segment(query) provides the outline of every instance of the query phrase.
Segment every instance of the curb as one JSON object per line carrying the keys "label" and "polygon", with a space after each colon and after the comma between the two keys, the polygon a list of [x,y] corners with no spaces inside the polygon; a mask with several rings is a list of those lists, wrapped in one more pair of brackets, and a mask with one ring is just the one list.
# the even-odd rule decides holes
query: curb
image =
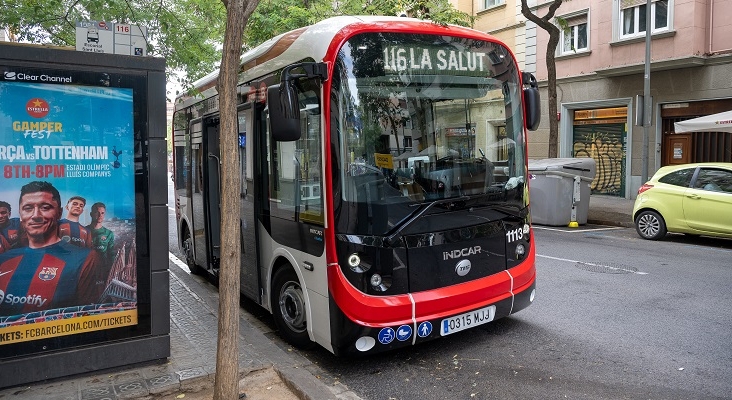
{"label": "curb", "polygon": [[297,397],[303,400],[336,400],[337,398],[331,390],[327,386],[308,371],[298,367],[292,367],[286,366],[282,367],[274,366],[274,369],[288,388],[294,392]]}
{"label": "curb", "polygon": [[[339,397],[324,383],[308,371],[300,367],[280,366],[276,366],[272,365],[271,367],[278,375],[289,389],[301,400],[337,400]],[[209,373],[208,375],[198,376],[193,378],[185,379],[175,384],[167,386],[158,391],[150,391],[147,396],[141,397],[144,399],[153,399],[160,396],[170,395],[179,392],[189,392],[194,393],[214,388],[215,373]],[[263,368],[256,369],[241,369],[238,374],[238,380],[244,379],[249,374]],[[359,398],[354,395],[346,398],[355,399]]]}
{"label": "curb", "polygon": [[612,226],[628,228],[634,228],[634,224],[631,222],[621,221],[614,219],[595,218],[591,219],[588,219],[587,222],[589,224],[599,225]]}

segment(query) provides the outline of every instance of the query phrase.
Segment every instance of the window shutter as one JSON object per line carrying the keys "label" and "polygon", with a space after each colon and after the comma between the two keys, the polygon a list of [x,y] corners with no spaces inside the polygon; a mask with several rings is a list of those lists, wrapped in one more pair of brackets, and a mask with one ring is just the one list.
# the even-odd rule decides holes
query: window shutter
{"label": "window shutter", "polygon": [[[623,10],[625,9],[647,4],[647,0],[621,0],[620,5],[620,9]],[[655,2],[658,0],[654,0],[651,2]]]}
{"label": "window shutter", "polygon": [[588,23],[587,22],[587,14],[581,14],[583,15],[579,15],[565,18],[564,19],[568,26],[575,26]]}
{"label": "window shutter", "polygon": [[621,7],[620,5],[621,10],[638,6],[646,3],[646,0],[621,0]]}

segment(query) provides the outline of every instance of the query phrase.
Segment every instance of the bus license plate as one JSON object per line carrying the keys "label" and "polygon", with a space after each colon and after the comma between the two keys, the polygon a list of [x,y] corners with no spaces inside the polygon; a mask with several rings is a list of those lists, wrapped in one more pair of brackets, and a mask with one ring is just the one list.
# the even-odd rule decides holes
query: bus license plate
{"label": "bus license plate", "polygon": [[442,320],[440,334],[444,336],[465,330],[492,321],[495,315],[495,305],[490,306],[475,310],[448,318]]}

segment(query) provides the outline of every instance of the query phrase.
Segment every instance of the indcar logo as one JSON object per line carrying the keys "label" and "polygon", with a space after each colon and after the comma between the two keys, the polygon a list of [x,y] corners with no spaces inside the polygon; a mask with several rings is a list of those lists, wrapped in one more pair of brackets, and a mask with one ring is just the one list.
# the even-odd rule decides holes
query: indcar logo
{"label": "indcar logo", "polygon": [[471,247],[455,250],[443,252],[443,260],[453,259],[457,258],[471,256],[469,255],[481,254],[482,250],[480,245]]}
{"label": "indcar logo", "polygon": [[40,98],[34,98],[29,100],[26,105],[26,109],[29,115],[35,118],[43,118],[49,113],[50,109],[48,102]]}

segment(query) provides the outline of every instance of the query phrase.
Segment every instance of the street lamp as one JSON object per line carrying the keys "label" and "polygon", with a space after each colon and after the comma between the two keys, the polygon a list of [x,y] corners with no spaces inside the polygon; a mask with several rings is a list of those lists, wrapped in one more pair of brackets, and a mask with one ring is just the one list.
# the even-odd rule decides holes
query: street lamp
{"label": "street lamp", "polygon": [[645,50],[644,83],[644,104],[643,127],[642,162],[642,169],[641,184],[645,183],[648,179],[649,146],[649,142],[652,108],[652,99],[650,93],[650,69],[652,20],[651,17],[651,0],[647,0],[646,11],[646,27]]}

